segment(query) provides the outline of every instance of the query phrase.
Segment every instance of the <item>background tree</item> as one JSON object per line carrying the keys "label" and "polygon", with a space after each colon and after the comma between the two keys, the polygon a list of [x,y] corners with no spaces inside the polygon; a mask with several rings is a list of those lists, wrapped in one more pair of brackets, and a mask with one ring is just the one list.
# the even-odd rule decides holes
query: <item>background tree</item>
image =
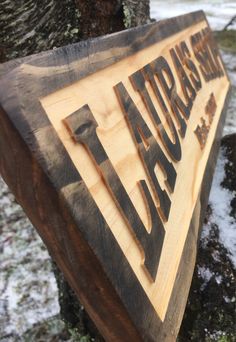
{"label": "background tree", "polygon": [[0,13],[0,62],[4,62],[13,58],[22,57],[68,44],[74,43],[85,39],[110,33],[146,23],[150,21],[149,14],[149,0],[46,0],[1,0]]}

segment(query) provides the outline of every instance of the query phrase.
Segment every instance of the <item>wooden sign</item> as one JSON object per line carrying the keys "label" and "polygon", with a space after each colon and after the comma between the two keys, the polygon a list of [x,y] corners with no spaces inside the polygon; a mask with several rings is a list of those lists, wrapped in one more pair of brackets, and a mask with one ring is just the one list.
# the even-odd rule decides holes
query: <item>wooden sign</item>
{"label": "wooden sign", "polygon": [[0,163],[1,173],[43,239],[49,250],[100,331],[107,341],[174,341],[178,333],[189,291],[195,260],[199,228],[203,220],[225,115],[230,85],[220,55],[204,14],[202,11],[186,15],[80,43],[3,65],[1,70],[0,95],[1,112],[0,141]]}

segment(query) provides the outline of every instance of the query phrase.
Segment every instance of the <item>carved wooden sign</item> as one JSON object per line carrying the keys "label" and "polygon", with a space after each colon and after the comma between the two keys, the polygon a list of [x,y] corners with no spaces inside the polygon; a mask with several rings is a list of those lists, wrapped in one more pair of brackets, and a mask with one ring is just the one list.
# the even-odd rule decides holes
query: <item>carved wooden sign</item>
{"label": "carved wooden sign", "polygon": [[229,91],[229,81],[214,39],[203,12],[197,12],[73,45],[3,65],[0,86],[1,121],[0,134],[0,165],[2,175],[42,237],[49,250],[99,329],[107,341],[174,341],[178,332],[186,302],[194,266],[199,228],[203,220],[225,115],[225,109]]}

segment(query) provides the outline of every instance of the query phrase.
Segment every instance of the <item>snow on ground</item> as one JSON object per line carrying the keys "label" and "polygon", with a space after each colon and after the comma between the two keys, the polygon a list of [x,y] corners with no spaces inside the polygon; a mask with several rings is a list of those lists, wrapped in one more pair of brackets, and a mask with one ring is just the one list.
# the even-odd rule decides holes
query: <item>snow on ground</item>
{"label": "snow on ground", "polygon": [[221,51],[222,56],[230,78],[232,86],[232,93],[228,108],[227,113],[226,121],[223,134],[225,135],[229,134],[234,133],[236,132],[236,54],[233,54],[229,52]]}
{"label": "snow on ground", "polygon": [[198,266],[198,276],[202,278],[204,282],[203,283],[201,287],[201,291],[203,291],[206,286],[206,285],[211,279],[214,275],[214,274],[209,268],[203,267]]}
{"label": "snow on ground", "polygon": [[226,161],[225,152],[223,148],[221,148],[213,180],[213,182],[210,194],[209,203],[212,209],[212,215],[210,216],[208,224],[204,226],[202,234],[202,240],[207,239],[208,235],[208,231],[211,224],[214,223],[219,227],[219,239],[220,241],[228,251],[228,254],[236,270],[236,223],[235,219],[230,216],[231,208],[230,204],[233,199],[236,195],[236,191],[231,193],[228,189],[223,188],[221,185],[225,177],[225,171],[224,169]]}
{"label": "snow on ground", "polygon": [[0,177],[0,278],[0,339],[8,335],[8,342],[10,337],[17,338],[36,323],[45,320],[49,317],[56,315],[59,311],[57,287],[51,268],[50,258],[45,247],[34,228],[26,217],[21,208],[14,200],[14,198]]}
{"label": "snow on ground", "polygon": [[[199,10],[204,10],[207,16],[210,25],[213,30],[220,30],[224,28],[224,27],[236,13],[236,2],[231,0],[206,0],[196,1],[186,0],[182,1],[174,0],[170,0],[166,1],[162,0],[151,0],[150,3],[151,17],[157,20],[164,19],[172,17]],[[236,29],[236,23],[233,24],[235,25],[230,28]]]}

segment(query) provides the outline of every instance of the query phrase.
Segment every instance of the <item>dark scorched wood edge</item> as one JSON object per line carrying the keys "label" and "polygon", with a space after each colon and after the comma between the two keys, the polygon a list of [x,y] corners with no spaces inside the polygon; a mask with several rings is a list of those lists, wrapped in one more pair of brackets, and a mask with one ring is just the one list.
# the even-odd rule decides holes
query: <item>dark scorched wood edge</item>
{"label": "dark scorched wood edge", "polygon": [[[173,290],[164,322],[160,320],[143,290],[79,174],[49,121],[38,99],[81,79],[173,34],[205,19],[204,13],[200,11],[186,15],[76,44],[30,58],[7,64],[1,68],[0,99],[1,109],[0,122],[0,168],[1,174],[41,236],[58,265],[106,340],[111,341],[174,341],[178,333],[191,281],[195,261],[199,226],[203,221],[225,116],[229,93],[218,125],[217,132],[206,167],[199,199],[196,205],[186,241]],[[90,212],[89,218],[84,214]]]}

